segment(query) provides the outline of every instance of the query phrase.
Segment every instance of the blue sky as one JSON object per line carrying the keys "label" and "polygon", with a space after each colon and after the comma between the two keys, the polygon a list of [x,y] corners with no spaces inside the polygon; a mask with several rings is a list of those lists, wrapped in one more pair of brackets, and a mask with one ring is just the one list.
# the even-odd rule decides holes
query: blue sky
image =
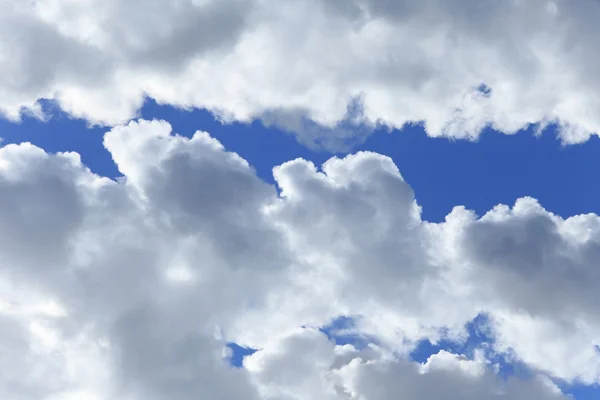
{"label": "blue sky", "polygon": [[[599,213],[600,190],[595,172],[600,166],[600,141],[594,138],[583,145],[565,146],[557,140],[555,127],[550,127],[536,136],[535,126],[509,136],[487,129],[477,141],[451,140],[444,138],[433,139],[427,136],[421,125],[408,125],[400,130],[377,130],[363,143],[346,152],[334,154],[322,149],[309,148],[299,143],[292,134],[273,128],[265,128],[260,122],[223,124],[208,111],[200,110],[187,111],[168,106],[160,106],[149,99],[139,113],[143,119],[166,119],[177,133],[189,137],[197,130],[207,131],[230,151],[234,151],[250,162],[261,179],[274,184],[272,168],[285,162],[300,157],[320,165],[334,155],[340,157],[359,151],[372,151],[391,157],[413,189],[427,221],[441,222],[455,205],[464,205],[481,215],[500,202],[511,206],[518,197],[535,196],[549,211],[564,217],[584,213]],[[48,152],[74,151],[80,154],[83,162],[95,173],[113,178],[120,175],[109,153],[101,143],[107,127],[92,127],[83,120],[71,118],[50,102],[43,104],[51,118],[45,122],[27,117],[19,123],[0,121],[0,129],[3,135],[3,145],[28,141]],[[415,362],[426,362],[428,357],[442,350],[473,357],[474,351],[490,345],[495,340],[487,333],[485,317],[479,317],[467,326],[469,336],[465,343],[443,340],[436,344],[423,340],[410,355]],[[370,339],[352,334],[338,334],[339,330],[353,327],[352,319],[341,318],[320,329],[336,344],[351,344],[361,349]],[[512,376],[528,377],[532,374],[526,365],[492,353],[487,353],[500,367],[500,373],[505,379]],[[582,400],[597,398],[600,394],[600,388],[576,384],[569,384],[556,380],[563,390]],[[243,358],[254,353],[255,349],[241,347],[230,342],[232,366],[241,367]]]}
{"label": "blue sky", "polygon": [[[512,135],[505,135],[488,128],[477,141],[434,139],[428,137],[421,125],[407,125],[401,131],[382,129],[367,138],[366,142],[353,148],[350,152],[373,151],[391,157],[413,189],[419,203],[423,208],[423,219],[439,222],[457,205],[463,205],[481,215],[500,203],[512,205],[517,198],[528,196],[538,199],[547,210],[563,217],[586,213],[600,213],[600,186],[595,173],[600,164],[597,155],[600,150],[600,140],[594,137],[584,144],[564,146],[557,138],[556,127],[551,126],[537,135],[536,125]],[[318,166],[334,155],[343,157],[345,153],[333,154],[329,151],[309,148],[298,143],[293,135],[274,128],[266,128],[259,122],[222,124],[206,110],[185,111],[169,106],[160,106],[149,99],[141,110],[140,116],[146,119],[164,119],[172,125],[174,132],[190,137],[197,130],[207,131],[229,150],[238,153],[252,165],[263,180],[273,183],[272,168],[292,159],[303,158],[312,161]],[[118,176],[118,171],[102,144],[102,138],[107,129],[100,127],[89,128],[85,121],[71,118],[47,102],[45,106],[53,118],[47,123],[29,117],[17,124],[6,121],[0,121],[4,144],[29,141],[50,152],[73,151],[79,152],[84,163],[96,173],[111,177]]]}

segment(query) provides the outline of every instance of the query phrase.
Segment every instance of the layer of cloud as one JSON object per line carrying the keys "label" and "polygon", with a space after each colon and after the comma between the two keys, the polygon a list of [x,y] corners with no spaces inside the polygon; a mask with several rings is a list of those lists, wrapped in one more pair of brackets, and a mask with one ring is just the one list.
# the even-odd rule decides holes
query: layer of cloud
{"label": "layer of cloud", "polygon": [[[443,223],[423,222],[413,192],[389,157],[363,152],[342,159],[332,158],[319,169],[305,160],[292,160],[273,170],[281,192],[258,178],[247,162],[201,131],[189,139],[174,135],[168,122],[140,120],[108,131],[103,142],[124,176],[118,182],[92,174],[74,153],[49,154],[29,143],[0,147],[0,370],[0,397],[12,400],[47,399],[189,399],[193,398],[250,399],[438,398],[440,390],[455,399],[558,398],[562,396],[546,377],[589,383],[600,381],[600,359],[595,346],[600,336],[596,258],[600,241],[600,216],[582,215],[564,220],[547,212],[532,198],[519,199],[513,207],[499,206],[481,218],[458,206]],[[486,313],[494,341],[492,350],[525,363],[540,378],[504,383],[494,374],[494,366],[481,355],[470,361],[448,353],[440,353],[423,366],[410,362],[408,355],[420,339],[464,340],[466,322]],[[323,327],[339,316],[354,316],[357,332],[378,342],[364,350],[334,346],[324,335],[308,327]],[[228,365],[227,341],[259,349],[239,370]]]}
{"label": "layer of cloud", "polygon": [[[308,0],[283,2],[272,0],[84,0],[2,0],[0,23],[0,111],[11,118],[17,118],[24,107],[39,115],[38,98],[55,99],[65,111],[95,123],[113,125],[133,118],[147,95],[161,102],[185,108],[208,108],[225,120],[247,121],[258,118],[296,132],[303,143],[318,143],[332,149],[363,139],[374,123],[398,128],[411,121],[423,121],[430,135],[474,139],[487,124],[509,134],[533,123],[559,122],[564,142],[581,142],[600,130],[596,41],[599,32],[595,22],[600,14],[600,5],[597,1],[543,0],[520,1],[466,0],[451,3],[441,0]],[[348,126],[360,126],[359,133]]]}

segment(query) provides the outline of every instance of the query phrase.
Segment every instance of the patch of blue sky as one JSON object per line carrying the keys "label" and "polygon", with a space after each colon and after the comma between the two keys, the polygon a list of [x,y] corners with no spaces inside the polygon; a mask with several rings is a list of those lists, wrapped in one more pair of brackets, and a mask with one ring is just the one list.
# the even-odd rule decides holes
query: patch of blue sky
{"label": "patch of blue sky", "polygon": [[239,368],[243,367],[243,362],[244,358],[253,354],[258,350],[250,348],[240,346],[235,343],[227,343],[227,345],[231,351],[229,359],[230,364],[234,367]]}
{"label": "patch of blue sky", "polygon": [[577,400],[595,400],[600,398],[600,386],[596,385],[589,386],[581,385],[582,384],[569,385],[557,383],[563,392],[570,395]]}
{"label": "patch of blue sky", "polygon": [[486,315],[481,314],[467,324],[465,328],[468,335],[464,340],[449,340],[443,338],[435,343],[425,340],[419,342],[415,349],[410,354],[411,359],[417,362],[424,363],[430,356],[438,353],[443,350],[450,352],[454,354],[463,355],[468,359],[475,359],[477,351],[481,351],[489,362],[497,368],[499,375],[505,379],[511,376],[516,377],[526,378],[531,376],[531,371],[524,365],[514,360],[510,354],[499,354],[493,351],[493,347],[494,339],[488,324],[488,319]]}
{"label": "patch of blue sky", "polygon": [[119,175],[118,171],[110,155],[103,146],[103,138],[106,128],[100,127],[91,127],[83,120],[71,118],[62,112],[53,102],[41,100],[40,102],[45,113],[51,118],[46,122],[25,116],[21,122],[16,123],[0,118],[0,137],[3,145],[15,143],[29,142],[51,153],[70,151],[78,152],[81,156],[82,162],[94,172],[101,175],[113,178]]}
{"label": "patch of blue sky", "polygon": [[[476,351],[482,351],[488,361],[497,367],[499,375],[503,377],[516,376],[525,378],[532,375],[525,365],[514,360],[510,354],[504,355],[495,353],[492,346],[495,341],[488,325],[488,318],[484,315],[480,315],[466,325],[467,336],[462,340],[451,340],[443,338],[435,343],[426,340],[420,341],[409,355],[410,359],[419,363],[425,363],[429,357],[438,353],[443,350],[459,355],[463,355],[469,359],[475,359]],[[337,345],[349,344],[361,350],[371,343],[377,344],[377,339],[362,334],[356,330],[355,319],[348,317],[339,317],[326,326],[319,329],[326,334]]]}
{"label": "patch of blue sky", "polygon": [[[510,137],[487,128],[477,142],[428,138],[420,125],[407,125],[399,132],[380,129],[351,151],[369,150],[390,156],[414,190],[417,200],[422,207],[424,220],[442,221],[455,205],[463,205],[481,215],[500,202],[511,206],[518,197],[529,196],[537,198],[545,208],[563,217],[590,212],[600,213],[600,182],[596,176],[600,166],[600,140],[594,137],[585,144],[562,146],[553,127],[546,129],[541,136],[535,136],[535,126]],[[185,111],[147,101],[140,114],[145,119],[165,119],[171,123],[175,132],[190,137],[196,130],[205,130],[222,142],[228,150],[237,152],[253,166],[260,177],[273,184],[272,167],[300,156],[319,165],[332,156],[330,152],[308,148],[298,143],[293,135],[273,128],[266,128],[259,122],[222,124],[205,110]],[[78,151],[83,161],[93,172],[114,178],[118,172],[109,155],[102,145],[102,137],[107,128],[88,128],[85,122],[68,118],[50,104],[44,104],[54,117],[47,123],[28,118],[19,124],[0,120],[0,136],[5,144],[29,141],[51,152],[64,151]]]}
{"label": "patch of blue sky", "polygon": [[329,339],[337,345],[351,345],[357,349],[361,350],[371,343],[378,344],[376,339],[360,333],[356,328],[356,324],[354,318],[343,316],[335,319],[329,324],[320,328],[320,331],[324,333]]}

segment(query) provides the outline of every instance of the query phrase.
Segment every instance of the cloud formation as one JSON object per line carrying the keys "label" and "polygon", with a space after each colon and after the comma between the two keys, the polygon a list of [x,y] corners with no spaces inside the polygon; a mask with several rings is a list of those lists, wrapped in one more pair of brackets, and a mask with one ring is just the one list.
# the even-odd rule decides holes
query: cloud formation
{"label": "cloud formation", "polygon": [[249,121],[257,118],[295,132],[303,143],[321,145],[333,149],[364,138],[373,124],[400,127],[408,122],[423,121],[429,135],[475,139],[486,125],[511,134],[533,123],[559,123],[562,140],[569,143],[583,142],[600,130],[596,46],[596,21],[600,13],[600,3],[593,1],[545,0],[518,1],[464,0],[450,3],[440,0],[347,0],[276,1],[272,0],[135,0],[124,2],[116,0],[1,0],[3,12],[0,21],[0,111],[8,117],[17,119],[23,108],[40,115],[39,98],[53,99],[68,113],[99,124],[114,125],[133,118],[147,95],[160,103],[186,108],[207,108],[225,120]]}
{"label": "cloud formation", "polygon": [[[370,152],[329,159],[320,169],[305,160],[293,160],[273,169],[279,191],[258,178],[248,163],[202,131],[189,139],[172,134],[168,122],[141,120],[112,128],[103,141],[124,177],[115,181],[92,174],[74,153],[49,154],[29,143],[0,147],[0,369],[0,397],[13,400],[128,399],[346,399],[439,398],[441,392],[449,399],[566,399],[548,378],[589,383],[599,382],[600,364],[595,345],[600,335],[597,304],[595,255],[600,241],[600,216],[584,215],[562,219],[547,212],[532,198],[519,199],[513,207],[499,206],[481,218],[458,206],[441,224],[423,221],[413,191],[389,158]],[[421,339],[464,340],[466,323],[481,314],[487,315],[494,346],[471,359],[441,351],[422,365],[407,356]],[[334,345],[318,328],[341,316],[354,316],[357,332],[375,341],[364,349]],[[532,370],[532,379],[502,381],[486,351],[503,354],[525,363]],[[228,365],[227,341],[259,349],[238,369]]]}

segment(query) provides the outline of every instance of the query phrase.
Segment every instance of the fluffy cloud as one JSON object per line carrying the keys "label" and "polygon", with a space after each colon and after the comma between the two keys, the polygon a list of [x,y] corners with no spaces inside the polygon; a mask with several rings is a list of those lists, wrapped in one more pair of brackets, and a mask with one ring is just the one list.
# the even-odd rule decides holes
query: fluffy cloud
{"label": "fluffy cloud", "polygon": [[[532,123],[559,122],[564,142],[581,142],[600,130],[598,91],[595,75],[598,64],[595,48],[598,31],[594,22],[600,13],[597,1],[541,0],[524,1],[462,0],[451,4],[445,1],[329,0],[290,1],[258,0],[178,0],[174,1],[62,0],[2,0],[0,27],[0,111],[15,119],[24,107],[39,115],[38,98],[55,99],[67,112],[95,123],[113,125],[134,117],[146,96],[183,108],[208,108],[224,119],[246,121],[258,118],[296,132],[302,142],[335,148],[364,138],[375,123],[398,128],[409,121],[423,121],[430,135],[474,139],[487,124],[510,134]],[[363,129],[348,129],[357,125]]]}
{"label": "fluffy cloud", "polygon": [[[12,400],[126,399],[344,399],[439,398],[441,392],[455,399],[562,398],[546,377],[597,383],[600,367],[595,345],[600,335],[598,315],[592,304],[597,303],[595,256],[599,235],[600,217],[591,215],[562,219],[547,212],[532,199],[519,199],[512,209],[501,205],[480,218],[459,206],[439,225],[423,221],[412,190],[390,159],[370,152],[327,161],[320,169],[305,160],[290,161],[273,170],[280,192],[258,178],[247,162],[201,131],[189,139],[172,134],[170,125],[162,121],[136,121],[107,132],[104,143],[124,177],[115,181],[92,174],[74,153],[48,154],[29,143],[0,147],[0,370],[0,397]],[[494,351],[512,356],[529,366],[540,378],[502,382],[481,352],[471,361],[443,351],[424,364],[412,363],[407,355],[420,339],[464,339],[466,323],[481,313],[489,316]],[[356,331],[378,342],[361,351],[351,346],[336,346],[316,329],[341,316],[355,316]],[[239,370],[228,365],[225,342],[231,341],[259,349]]]}
{"label": "fluffy cloud", "polygon": [[335,346],[320,332],[309,330],[298,330],[276,341],[270,346],[245,359],[244,365],[252,374],[265,398],[297,400],[312,399],[366,399],[370,400],[405,399],[419,399],[430,400],[442,398],[468,400],[479,400],[526,399],[537,398],[547,400],[568,398],[541,379],[532,379],[528,381],[512,380],[506,383],[501,382],[481,360],[469,360],[443,351],[430,357],[425,364],[421,364],[397,359],[377,346],[370,346],[360,352],[350,345]]}

